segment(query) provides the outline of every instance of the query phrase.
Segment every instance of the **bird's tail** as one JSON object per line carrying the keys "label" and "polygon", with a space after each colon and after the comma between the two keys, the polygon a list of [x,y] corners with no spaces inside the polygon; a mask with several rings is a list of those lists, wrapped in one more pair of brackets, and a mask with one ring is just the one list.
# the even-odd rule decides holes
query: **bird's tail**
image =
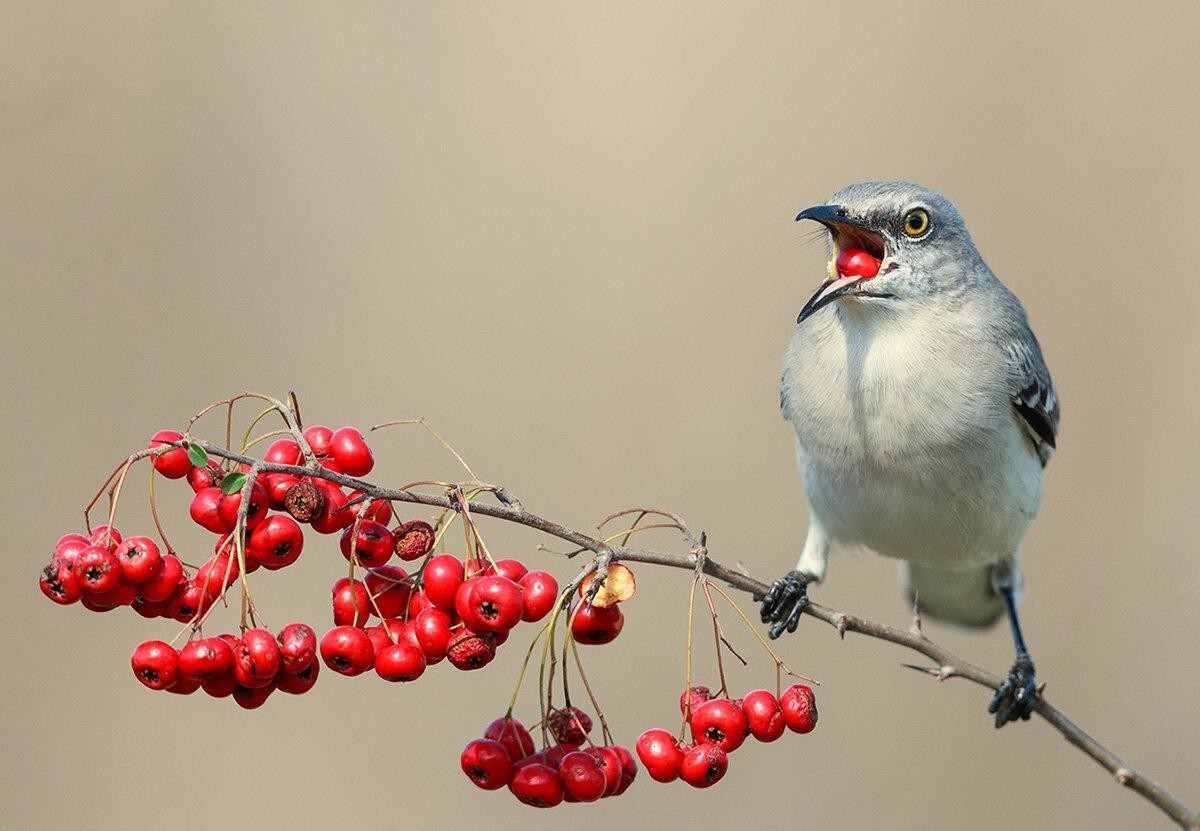
{"label": "bird's tail", "polygon": [[968,627],[988,627],[1004,613],[1004,600],[994,587],[993,580],[994,565],[986,565],[964,570],[947,570],[905,562],[903,566],[905,585],[910,600],[916,599],[920,613],[939,620]]}

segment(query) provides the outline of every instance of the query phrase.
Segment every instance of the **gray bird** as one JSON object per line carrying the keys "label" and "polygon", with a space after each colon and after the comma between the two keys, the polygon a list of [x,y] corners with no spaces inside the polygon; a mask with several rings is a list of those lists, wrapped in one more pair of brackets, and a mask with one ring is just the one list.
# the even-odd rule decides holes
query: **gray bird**
{"label": "gray bird", "polygon": [[[908,590],[924,614],[973,628],[987,626],[1008,611],[1017,659],[989,706],[998,727],[1019,718],[1028,719],[1037,702],[1035,672],[1017,619],[1018,548],[1041,500],[1043,469],[1054,449],[1060,410],[1050,376],[1021,304],[982,261],[956,208],[945,197],[913,183],[869,182],[845,187],[827,204],[806,209],[796,218],[819,221],[829,231],[829,276],[801,310],[782,365],[781,409],[796,431],[797,460],[810,510],[809,531],[796,568],[774,584],[762,600],[761,615],[773,638],[795,629],[811,584],[824,579],[829,552],[862,547],[902,561]],[[838,273],[839,252],[863,250],[879,263],[874,277],[858,269]]]}

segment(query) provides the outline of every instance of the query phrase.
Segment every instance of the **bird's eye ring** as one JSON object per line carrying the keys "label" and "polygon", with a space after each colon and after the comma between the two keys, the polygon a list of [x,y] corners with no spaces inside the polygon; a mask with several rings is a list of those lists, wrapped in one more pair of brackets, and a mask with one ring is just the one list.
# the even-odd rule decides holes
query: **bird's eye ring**
{"label": "bird's eye ring", "polygon": [[910,237],[919,237],[925,234],[930,228],[930,219],[928,213],[923,209],[917,208],[906,213],[903,219],[903,228],[905,233]]}

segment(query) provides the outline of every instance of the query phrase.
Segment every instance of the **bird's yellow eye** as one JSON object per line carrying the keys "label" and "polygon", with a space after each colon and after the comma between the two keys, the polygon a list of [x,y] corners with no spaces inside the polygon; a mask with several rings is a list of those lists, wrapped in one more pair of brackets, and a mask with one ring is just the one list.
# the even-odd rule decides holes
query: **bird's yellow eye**
{"label": "bird's yellow eye", "polygon": [[910,211],[904,216],[903,223],[904,232],[911,237],[918,237],[926,233],[930,226],[930,221],[928,213],[925,210],[917,208]]}

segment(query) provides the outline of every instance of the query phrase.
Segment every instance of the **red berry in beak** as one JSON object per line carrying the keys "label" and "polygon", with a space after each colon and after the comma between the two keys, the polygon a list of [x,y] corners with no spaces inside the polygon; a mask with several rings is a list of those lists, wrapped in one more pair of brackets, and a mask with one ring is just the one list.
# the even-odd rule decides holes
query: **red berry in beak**
{"label": "red berry in beak", "polygon": [[844,277],[874,278],[878,273],[881,261],[862,249],[848,247],[840,250],[835,263],[837,274]]}

